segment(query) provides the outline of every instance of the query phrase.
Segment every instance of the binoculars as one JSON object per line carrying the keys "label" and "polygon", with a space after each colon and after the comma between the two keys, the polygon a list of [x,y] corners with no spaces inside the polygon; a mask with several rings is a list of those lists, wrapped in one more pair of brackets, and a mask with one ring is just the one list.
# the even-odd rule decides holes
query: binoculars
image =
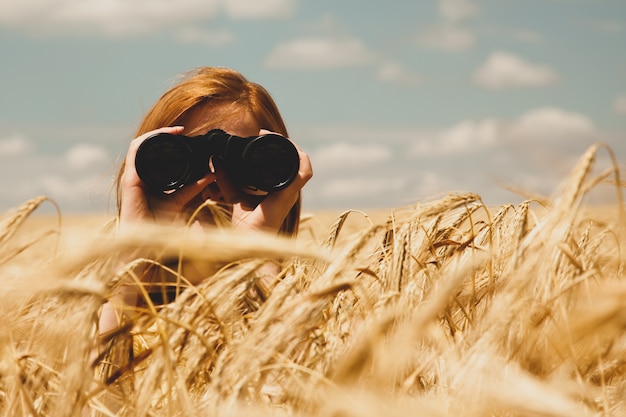
{"label": "binoculars", "polygon": [[210,170],[210,158],[219,158],[229,179],[246,194],[262,194],[280,190],[291,184],[297,175],[299,168],[299,154],[293,143],[289,139],[277,134],[243,137],[231,135],[219,129],[214,129],[202,135],[192,137],[163,133],[158,133],[147,138],[138,148],[135,161],[136,171],[141,180],[151,189],[155,191],[166,192],[174,190],[203,178]]}

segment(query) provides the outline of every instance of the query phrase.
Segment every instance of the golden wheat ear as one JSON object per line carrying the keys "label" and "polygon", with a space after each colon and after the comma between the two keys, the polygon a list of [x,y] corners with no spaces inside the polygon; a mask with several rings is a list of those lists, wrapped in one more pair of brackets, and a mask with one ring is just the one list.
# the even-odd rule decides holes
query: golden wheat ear
{"label": "golden wheat ear", "polygon": [[38,230],[39,235],[28,242],[15,245],[0,255],[0,265],[4,264],[37,243],[43,238],[52,235],[56,235],[57,239],[53,248],[53,254],[57,252],[60,241],[61,220],[60,207],[53,201],[44,196],[40,196],[31,199],[15,209],[8,212],[0,222],[0,248],[7,244],[15,235],[20,228],[29,217],[43,202],[48,201],[52,203],[56,209],[57,215],[57,223],[54,229]]}
{"label": "golden wheat ear", "polygon": [[[2,220],[0,220],[0,246],[7,242],[14,234],[28,217],[45,201],[49,201],[54,204],[57,210],[57,214],[61,212],[57,204],[53,201],[44,196],[39,196],[29,200],[20,206],[11,211],[8,212]],[[59,215],[59,224],[60,222],[60,213]]]}

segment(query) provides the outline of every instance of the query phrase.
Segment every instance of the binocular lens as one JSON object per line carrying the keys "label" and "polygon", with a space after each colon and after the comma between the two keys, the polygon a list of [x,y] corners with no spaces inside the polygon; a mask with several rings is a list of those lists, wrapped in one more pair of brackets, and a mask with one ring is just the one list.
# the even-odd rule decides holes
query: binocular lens
{"label": "binocular lens", "polygon": [[174,135],[162,134],[150,138],[141,145],[141,157],[136,160],[136,168],[140,178],[152,188],[163,190],[171,190],[180,187],[185,182],[189,175],[189,163],[191,150],[187,144]]}
{"label": "binocular lens", "polygon": [[267,135],[258,137],[249,144],[246,148],[243,155],[246,165],[249,177],[254,178],[256,187],[263,190],[277,190],[282,188],[292,181],[297,173],[298,164],[294,164],[294,159],[297,163],[299,159],[298,153],[293,144],[283,137],[275,135]]}

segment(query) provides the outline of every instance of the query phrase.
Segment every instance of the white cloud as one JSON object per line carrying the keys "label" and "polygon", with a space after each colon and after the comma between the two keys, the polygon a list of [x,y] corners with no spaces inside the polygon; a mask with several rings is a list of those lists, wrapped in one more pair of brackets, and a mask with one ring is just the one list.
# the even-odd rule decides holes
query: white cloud
{"label": "white cloud", "polygon": [[498,135],[498,126],[495,120],[491,119],[487,119],[479,122],[468,120],[463,121],[455,126],[442,132],[440,147],[444,153],[458,153],[465,152],[469,150],[483,148],[492,145],[496,142]]}
{"label": "white cloud", "polygon": [[425,29],[416,39],[418,44],[428,48],[452,51],[465,51],[473,47],[476,41],[476,37],[473,31],[465,27],[461,26],[462,22],[476,15],[478,8],[474,0],[439,0],[439,12],[441,16],[441,21]]}
{"label": "white cloud", "polygon": [[443,24],[430,27],[417,37],[418,44],[429,48],[437,49],[441,49],[453,51],[464,51],[473,47],[475,43],[475,35],[471,30],[455,25],[447,24]]}
{"label": "white cloud", "polygon": [[422,76],[409,70],[403,65],[397,62],[389,61],[382,64],[379,68],[376,74],[377,78],[382,81],[387,83],[400,85],[403,86],[416,86],[422,83]]}
{"label": "white cloud", "polygon": [[318,37],[297,39],[279,44],[270,52],[265,61],[265,65],[270,68],[305,69],[325,69],[360,66],[368,64],[374,59],[374,53],[367,48],[360,40],[353,38],[341,38],[337,39]]}
{"label": "white cloud", "polygon": [[526,147],[531,145],[537,149],[556,151],[562,148],[576,144],[585,146],[600,140],[599,132],[591,119],[582,114],[553,107],[543,107],[530,110],[511,120],[488,118],[480,120],[464,120],[450,127],[438,129],[428,132],[416,133],[408,154],[412,158],[428,159],[434,156],[443,156],[466,155],[484,153],[500,147],[510,145]]}
{"label": "white cloud", "polygon": [[[602,131],[598,129],[590,118],[583,114],[554,107],[542,107],[530,110],[510,120],[500,119],[466,120],[448,128],[443,128],[433,132],[429,136],[420,138],[414,145],[409,154],[418,160],[423,170],[419,178],[424,179],[427,172],[432,172],[431,183],[417,184],[415,189],[419,196],[460,189],[476,192],[490,201],[508,199],[507,192],[495,181],[499,179],[532,192],[548,195],[552,193],[556,184],[564,178],[587,148],[597,142],[610,142]],[[434,160],[439,161],[439,170],[428,163]],[[474,171],[471,176],[463,175],[469,170]]]}
{"label": "white cloud", "polygon": [[213,19],[219,14],[221,8],[231,19],[272,19],[290,16],[295,9],[295,0],[175,0],[54,0],[0,0],[0,25],[20,29],[29,33],[62,34],[73,33],[112,36],[119,36],[149,34],[168,29],[180,27]]}
{"label": "white cloud", "polygon": [[626,94],[623,94],[616,98],[614,102],[613,103],[613,109],[615,113],[626,116]]}
{"label": "white cloud", "polygon": [[33,152],[29,154],[3,160],[0,166],[0,176],[12,179],[13,186],[3,188],[2,193],[2,201],[0,201],[0,211],[16,206],[29,199],[39,195],[45,195],[58,203],[63,211],[105,210],[110,201],[112,188],[113,176],[108,170],[112,167],[99,163],[84,167],[81,171],[77,172],[68,161],[68,152],[60,154],[53,154]]}
{"label": "white cloud", "polygon": [[485,63],[474,73],[473,78],[476,83],[483,87],[494,90],[512,88],[539,87],[554,84],[559,80],[558,74],[548,67],[534,64],[528,62],[516,55],[505,52],[495,52],[490,55]]}
{"label": "white cloud", "polygon": [[115,36],[150,33],[179,24],[199,21],[214,17],[218,11],[218,0],[180,0],[175,2],[168,0],[135,0],[131,1],[119,0],[23,0],[16,2],[9,0],[0,0],[0,24],[12,27],[17,27],[30,32],[59,33],[88,33]]}
{"label": "white cloud", "polygon": [[102,192],[102,185],[98,178],[93,176],[82,176],[78,178],[74,177],[70,179],[55,175],[47,175],[39,178],[39,185],[45,195],[58,202],[73,204],[86,199],[86,196],[92,195],[97,192]]}
{"label": "white cloud", "polygon": [[485,119],[481,121],[465,120],[451,127],[438,130],[422,136],[417,139],[409,150],[411,156],[423,158],[430,157],[434,155],[449,155],[483,151],[484,149],[496,144],[500,134],[500,124],[494,119]]}
{"label": "white cloud", "polygon": [[91,168],[108,161],[109,160],[109,156],[106,150],[100,146],[89,144],[78,144],[69,149],[65,155],[65,159],[70,169],[77,170],[82,170],[86,168]]}
{"label": "white cloud", "polygon": [[39,178],[39,182],[45,192],[54,198],[73,198],[73,194],[78,191],[66,179],[61,177],[57,175],[50,175]]}
{"label": "white cloud", "polygon": [[446,20],[455,21],[459,21],[467,19],[474,16],[477,12],[478,8],[476,4],[471,0],[440,0],[439,5],[439,10],[441,14]]}
{"label": "white cloud", "polygon": [[451,191],[450,188],[439,173],[431,171],[427,171],[420,174],[417,183],[413,184],[413,191],[415,198],[421,198],[433,196],[445,192]]}
{"label": "white cloud", "polygon": [[249,19],[272,18],[283,18],[291,16],[295,10],[295,0],[265,0],[261,1],[257,0],[223,0],[223,4],[226,11],[229,16],[236,19]]}
{"label": "white cloud", "polygon": [[10,157],[27,154],[34,148],[33,144],[24,137],[19,135],[15,135],[6,139],[0,140],[0,158],[6,157]]}
{"label": "white cloud", "polygon": [[320,169],[324,171],[332,169],[357,167],[380,162],[391,159],[392,155],[392,151],[385,146],[373,144],[369,145],[358,145],[342,142],[330,144],[317,150],[310,156],[315,163],[316,169]]}
{"label": "white cloud", "polygon": [[548,145],[551,142],[566,140],[571,141],[586,138],[590,138],[596,133],[596,129],[591,119],[584,115],[578,113],[567,111],[554,107],[545,107],[532,110],[522,115],[511,124],[507,131],[507,138],[516,141],[522,141],[526,143],[530,141],[544,145]]}

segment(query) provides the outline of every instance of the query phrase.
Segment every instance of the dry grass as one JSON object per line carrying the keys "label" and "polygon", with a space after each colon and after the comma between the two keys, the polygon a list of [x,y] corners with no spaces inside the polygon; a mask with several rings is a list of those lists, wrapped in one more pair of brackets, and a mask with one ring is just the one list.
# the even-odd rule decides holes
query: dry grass
{"label": "dry grass", "polygon": [[[237,235],[221,229],[201,240],[180,230],[144,229],[119,236],[100,228],[105,219],[73,219],[61,227],[55,219],[38,218],[32,214],[46,199],[34,199],[5,216],[0,222],[0,267],[4,289],[0,303],[0,416],[81,416],[94,415],[165,416],[383,416],[623,416],[626,412],[626,343],[625,218],[617,163],[600,174],[593,174],[592,166],[599,148],[594,146],[583,157],[552,199],[486,208],[477,195],[453,195],[384,212],[314,213],[303,217],[301,235],[295,242],[259,235]],[[124,278],[134,279],[132,267],[154,256],[180,256],[227,266],[197,286],[187,286],[176,300],[162,309],[148,302],[135,321],[96,342],[98,309]],[[601,210],[584,206],[586,193],[608,179],[614,183],[615,204]],[[283,272],[271,291],[258,284],[257,269],[267,260],[282,261]],[[138,260],[120,269],[115,265],[117,253],[137,253]]]}

